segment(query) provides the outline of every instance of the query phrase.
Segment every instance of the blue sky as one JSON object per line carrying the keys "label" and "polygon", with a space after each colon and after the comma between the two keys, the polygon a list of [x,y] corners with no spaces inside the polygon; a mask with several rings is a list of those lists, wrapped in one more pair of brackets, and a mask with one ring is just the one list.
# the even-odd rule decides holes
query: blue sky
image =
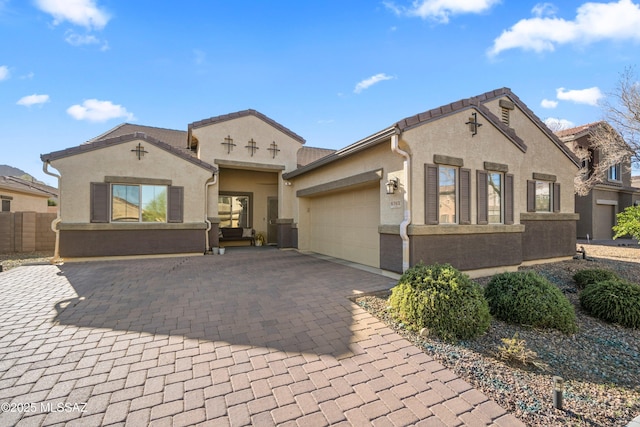
{"label": "blue sky", "polygon": [[540,118],[571,127],[599,120],[604,116],[599,104],[615,89],[621,74],[628,66],[639,66],[640,38],[640,3],[627,0],[606,2],[560,1],[553,3],[517,0],[270,1],[30,0],[0,0],[0,163],[18,167],[53,185],[56,180],[42,173],[40,154],[75,146],[123,122],[183,130],[194,121],[253,107],[304,137],[310,147],[341,148],[386,127],[407,116],[501,87],[510,87]]}

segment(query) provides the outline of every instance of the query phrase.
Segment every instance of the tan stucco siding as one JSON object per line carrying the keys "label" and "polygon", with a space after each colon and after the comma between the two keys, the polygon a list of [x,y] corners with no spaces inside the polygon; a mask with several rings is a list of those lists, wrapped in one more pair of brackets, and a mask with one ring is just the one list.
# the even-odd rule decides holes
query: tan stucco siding
{"label": "tan stucco siding", "polygon": [[[192,134],[199,140],[199,146],[198,155],[200,159],[213,165],[216,159],[256,163],[272,165],[283,165],[286,171],[294,170],[297,165],[297,152],[302,144],[255,116],[250,115],[235,119],[196,128],[192,130]],[[229,153],[227,146],[222,144],[228,136],[232,138],[235,145]],[[257,149],[252,156],[250,150],[246,147],[251,139],[256,142]],[[274,152],[269,149],[274,141],[277,145],[278,152],[274,156]]]}
{"label": "tan stucco siding", "polygon": [[[528,148],[526,155],[522,159],[520,166],[521,178],[524,182],[533,178],[533,173],[554,174],[561,185],[561,213],[575,213],[574,178],[579,167],[556,145],[542,131],[525,113],[516,106],[514,110],[510,110],[510,127],[516,130],[516,134],[523,139]],[[499,116],[500,112],[499,100],[495,100],[485,104]],[[523,208],[520,212],[526,212],[526,191],[522,191],[519,198]]]}
{"label": "tan stucco siding", "polygon": [[577,168],[535,125],[521,120],[516,132],[524,141],[528,150],[524,152],[486,119],[478,113],[478,120],[482,125],[474,136],[465,123],[469,120],[470,111],[463,111],[436,121],[405,131],[401,136],[401,145],[408,147],[412,154],[412,190],[412,224],[425,224],[425,198],[424,187],[425,177],[424,164],[434,164],[434,155],[447,156],[463,160],[463,167],[471,170],[471,224],[477,224],[477,187],[476,170],[485,170],[485,161],[508,166],[508,173],[514,175],[514,220],[517,225],[520,221],[519,214],[526,211],[527,193],[526,181],[532,179],[534,172],[555,175],[561,184],[561,212],[574,213],[573,176]]}
{"label": "tan stucco siding", "polygon": [[[301,190],[320,185],[347,179],[357,175],[373,171],[382,171],[378,186],[380,205],[378,211],[380,224],[399,224],[403,219],[403,198],[405,187],[403,172],[403,158],[391,151],[390,141],[385,141],[370,148],[331,163],[318,169],[296,177],[291,180],[292,185],[286,189],[294,194],[297,190]],[[305,206],[304,198],[294,197],[294,221],[305,225],[304,218],[300,217],[309,206]],[[388,180],[396,177],[400,179],[399,189],[392,195],[386,195],[386,184]],[[300,233],[299,238],[299,244],[304,244],[305,238]]]}
{"label": "tan stucco siding", "polygon": [[37,212],[44,213],[48,212],[48,196],[38,196],[8,189],[0,188],[0,196],[10,198],[10,212]]}
{"label": "tan stucco siding", "polygon": [[[61,173],[60,185],[61,209],[60,213],[63,223],[90,223],[90,182],[105,182],[105,176],[115,176],[167,180],[174,186],[184,187],[184,222],[205,222],[205,183],[213,173],[173,154],[144,141],[135,140],[55,160],[50,163]],[[140,161],[133,151],[140,141],[147,152]]]}

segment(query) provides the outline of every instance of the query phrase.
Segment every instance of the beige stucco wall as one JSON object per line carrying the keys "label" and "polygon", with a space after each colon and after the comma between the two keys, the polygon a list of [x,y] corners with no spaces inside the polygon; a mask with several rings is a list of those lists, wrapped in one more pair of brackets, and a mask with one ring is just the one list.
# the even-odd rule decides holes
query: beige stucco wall
{"label": "beige stucco wall", "polygon": [[0,188],[0,195],[3,196],[11,197],[10,204],[10,211],[13,212],[28,212],[26,211],[44,213],[48,212],[48,198],[46,195],[42,196],[17,191],[10,189]]}
{"label": "beige stucco wall", "polygon": [[[379,194],[380,206],[375,215],[379,216],[379,224],[399,224],[403,219],[404,212],[402,203],[404,191],[403,174],[403,158],[391,152],[390,139],[373,147],[346,157],[315,170],[291,179],[292,186],[288,187],[293,192],[324,184],[330,183],[368,172],[381,170],[381,179],[377,185]],[[311,197],[295,197],[294,202],[294,222],[298,223],[298,247],[302,250],[308,250],[311,246],[310,242],[311,222],[313,217]],[[400,187],[394,195],[386,195],[386,182],[392,177],[400,177]],[[358,187],[343,189],[344,192],[358,191]],[[323,193],[314,197],[324,197]],[[361,238],[354,234],[353,239]],[[368,239],[364,235],[361,239]],[[366,186],[372,186],[371,182]]]}
{"label": "beige stucco wall", "polygon": [[[105,182],[105,176],[115,176],[171,180],[171,185],[184,187],[184,223],[205,222],[205,182],[212,177],[212,172],[142,140],[134,140],[71,156],[52,161],[52,166],[60,172],[60,215],[63,223],[90,223],[90,182]],[[132,150],[136,147],[141,142],[147,152],[140,161]]]}
{"label": "beige stucco wall", "polygon": [[[205,162],[219,166],[218,161],[237,163],[240,169],[264,171],[271,167],[273,171],[279,171],[276,189],[279,203],[279,217],[284,218],[292,218],[294,193],[285,185],[281,178],[282,172],[293,171],[297,166],[297,152],[302,146],[301,142],[282,132],[261,119],[253,115],[249,115],[222,122],[194,128],[191,133],[199,140],[198,157]],[[222,144],[227,137],[231,137],[235,145],[229,153],[227,146]],[[250,150],[246,147],[251,139],[256,142],[257,149],[252,156]],[[209,212],[210,216],[216,216],[217,208],[209,204]],[[274,157],[273,151],[269,149],[274,141],[277,145],[278,151]],[[217,199],[217,187],[212,187],[211,196]],[[258,229],[262,227],[261,223],[257,225]]]}
{"label": "beige stucco wall", "polygon": [[466,123],[472,110],[463,111],[406,131],[401,136],[401,146],[407,148],[412,154],[412,180],[413,184],[412,201],[412,224],[416,225],[425,224],[424,164],[434,164],[434,154],[464,159],[463,167],[471,170],[471,224],[477,223],[476,170],[484,170],[484,162],[489,162],[507,165],[509,173],[514,175],[514,220],[516,224],[520,223],[519,213],[526,212],[527,192],[526,181],[532,179],[534,172],[556,175],[557,182],[561,183],[561,213],[574,213],[573,178],[577,168],[552,142],[517,109],[512,114],[511,122],[527,146],[527,152],[525,153],[479,113],[478,120],[482,125],[476,135],[472,135]]}
{"label": "beige stucco wall", "polygon": [[[521,162],[518,166],[520,174],[520,186],[532,177],[533,173],[556,174],[557,180],[561,185],[561,213],[575,213],[574,180],[578,167],[560,148],[556,146],[528,116],[516,106],[510,113],[510,126],[515,129],[518,136],[523,139],[528,148],[525,156],[521,157]],[[499,99],[485,104],[495,114],[500,117]],[[521,212],[526,212],[526,186],[520,194]],[[516,184],[518,179],[516,176]]]}
{"label": "beige stucco wall", "polygon": [[[217,159],[273,165],[283,165],[286,171],[294,170],[297,165],[297,151],[302,144],[255,116],[251,115],[192,129],[192,134],[199,140],[198,158],[213,165]],[[229,154],[226,146],[222,144],[229,135],[236,145]],[[251,139],[255,141],[258,148],[252,156],[250,150],[246,147]],[[275,157],[269,149],[274,140],[279,150]]]}

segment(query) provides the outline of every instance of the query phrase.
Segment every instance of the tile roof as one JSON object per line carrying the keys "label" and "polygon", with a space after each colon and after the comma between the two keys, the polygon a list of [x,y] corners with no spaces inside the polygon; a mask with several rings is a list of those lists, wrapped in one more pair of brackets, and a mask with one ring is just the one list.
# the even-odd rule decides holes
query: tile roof
{"label": "tile roof", "polygon": [[568,129],[561,130],[554,133],[561,139],[568,138],[577,138],[585,134],[603,123],[601,120],[597,122],[590,123],[583,125],[579,126]]}
{"label": "tile roof", "polygon": [[183,159],[203,168],[208,169],[215,173],[218,169],[210,164],[202,161],[191,155],[190,150],[185,150],[174,147],[174,146],[141,132],[137,132],[131,134],[123,135],[105,139],[100,139],[91,141],[78,146],[46,154],[41,154],[41,161],[47,162],[74,155],[103,148],[109,146],[128,142],[136,140],[142,140],[171,153]]}
{"label": "tile roof", "polygon": [[20,178],[9,176],[0,176],[0,188],[7,190],[17,191],[19,192],[31,194],[37,196],[56,198],[58,197],[57,189],[41,184],[37,184]]}
{"label": "tile roof", "polygon": [[136,133],[137,132],[143,133],[160,141],[162,141],[180,150],[193,156],[196,154],[187,148],[188,144],[188,132],[184,131],[163,128],[148,126],[127,123],[123,123],[88,141],[89,143],[93,142]]}
{"label": "tile roof", "polygon": [[209,118],[194,122],[188,125],[189,129],[193,129],[238,118],[249,116],[254,116],[260,119],[294,139],[302,144],[306,142],[304,138],[258,111],[251,109],[245,110]]}
{"label": "tile roof", "polygon": [[292,178],[348,155],[352,154],[365,148],[387,140],[395,129],[402,132],[410,129],[467,109],[473,109],[477,111],[488,120],[520,149],[526,153],[527,147],[523,140],[516,134],[514,130],[506,125],[483,104],[502,97],[508,97],[576,166],[580,166],[579,160],[547,126],[508,88],[504,87],[473,97],[464,99],[405,118],[397,122],[392,126],[329,155],[312,162],[284,175],[285,179]]}
{"label": "tile roof", "polygon": [[298,167],[306,166],[311,163],[328,155],[335,153],[336,150],[330,149],[321,148],[313,147],[301,147],[297,153],[297,163]]}

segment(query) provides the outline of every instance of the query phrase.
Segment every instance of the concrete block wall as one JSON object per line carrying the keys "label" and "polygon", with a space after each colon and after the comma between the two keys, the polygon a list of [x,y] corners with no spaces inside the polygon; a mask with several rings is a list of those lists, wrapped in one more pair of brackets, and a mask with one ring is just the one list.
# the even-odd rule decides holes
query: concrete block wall
{"label": "concrete block wall", "polygon": [[51,229],[51,222],[56,218],[56,214],[48,213],[24,212],[2,212],[0,215],[0,253],[21,252],[48,251],[53,251],[55,244],[55,234]]}

